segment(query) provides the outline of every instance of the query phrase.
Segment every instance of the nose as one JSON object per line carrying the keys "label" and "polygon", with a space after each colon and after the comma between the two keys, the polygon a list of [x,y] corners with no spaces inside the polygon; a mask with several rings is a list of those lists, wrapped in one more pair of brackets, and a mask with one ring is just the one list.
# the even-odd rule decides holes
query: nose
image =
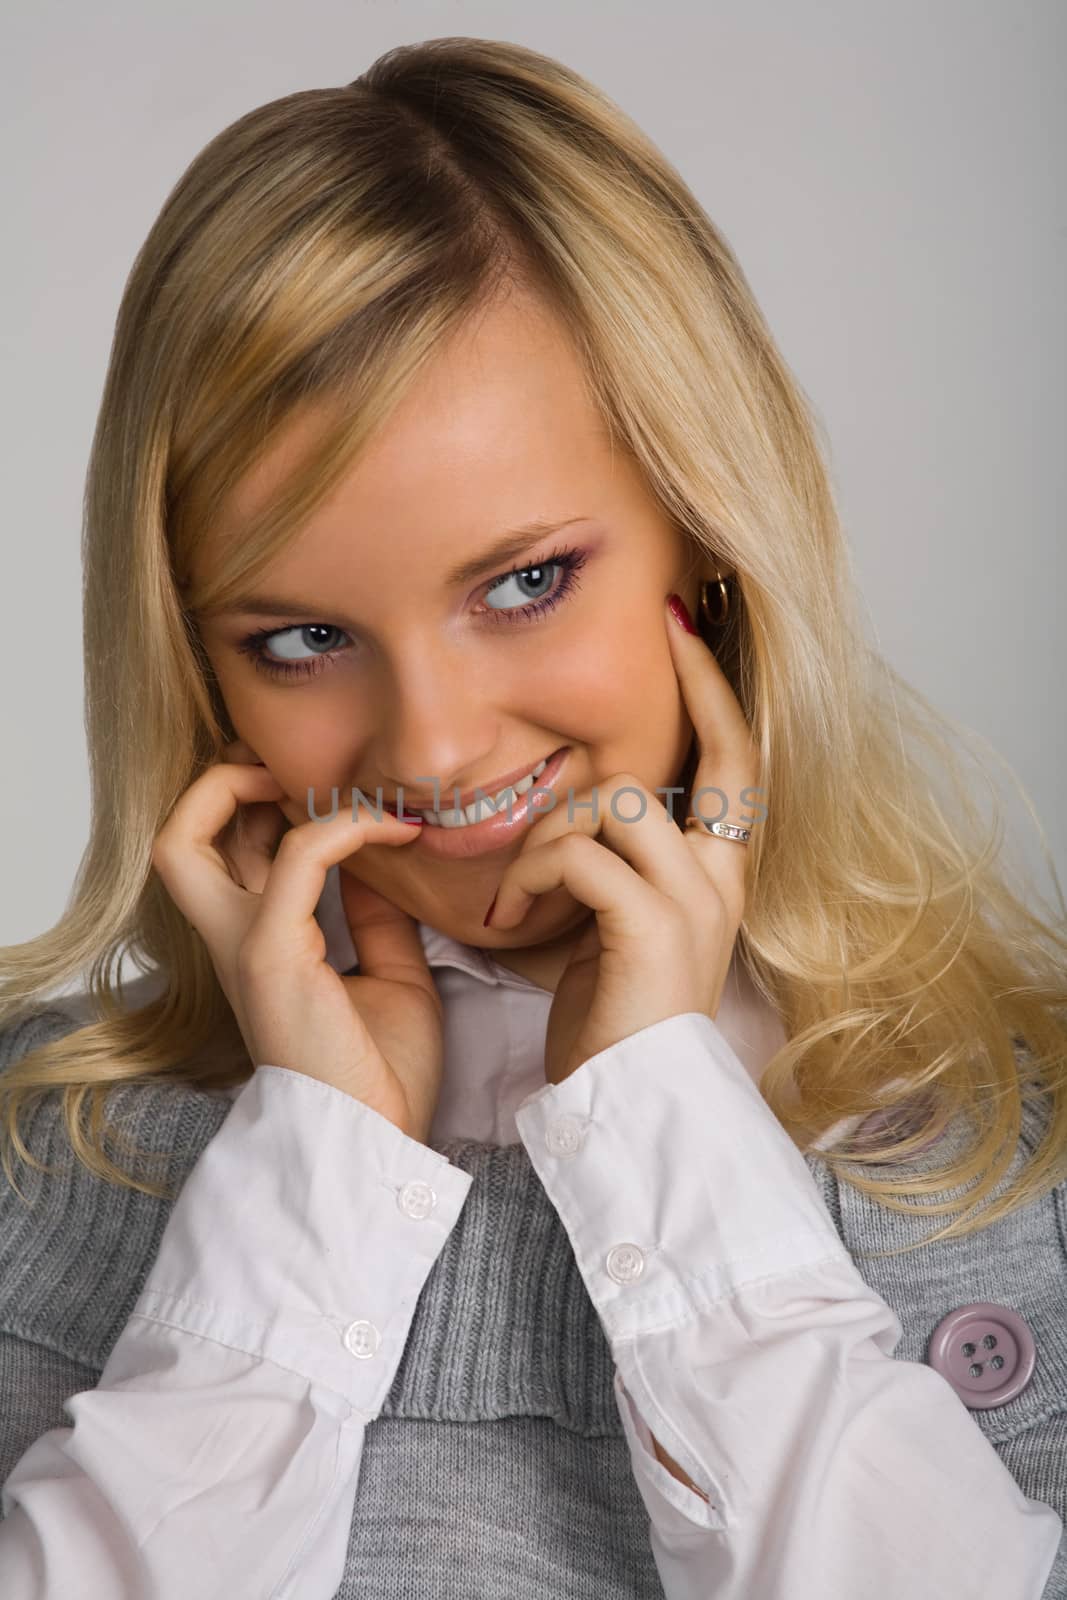
{"label": "nose", "polygon": [[454,786],[464,789],[470,785],[469,774],[484,771],[498,741],[498,718],[489,694],[483,692],[469,661],[456,652],[442,651],[408,663],[394,674],[392,684],[382,697],[377,767],[383,786],[402,787],[411,804],[417,797],[432,805],[436,778],[444,805]]}

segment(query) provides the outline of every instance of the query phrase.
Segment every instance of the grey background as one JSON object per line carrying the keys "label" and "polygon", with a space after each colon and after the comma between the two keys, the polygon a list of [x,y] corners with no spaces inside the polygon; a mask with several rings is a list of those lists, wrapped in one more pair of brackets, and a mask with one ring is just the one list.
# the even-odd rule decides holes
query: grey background
{"label": "grey background", "polygon": [[[0,657],[4,781],[0,788],[0,944],[25,941],[61,915],[88,832],[88,785],[82,707],[79,537],[84,472],[118,301],[132,260],[171,185],[205,142],[247,109],[296,89],[347,82],[392,44],[451,33],[511,39],[556,56],[602,86],[661,145],[735,248],[784,354],[830,433],[832,471],[874,637],[897,670],[1001,754],[1030,793],[1062,881],[1067,858],[1062,697],[1067,654],[1058,616],[1064,576],[1064,31],[1063,5],[1005,0],[888,0],[824,3],[509,3],[267,3],[58,5],[6,9],[0,32],[8,246],[0,257],[3,299],[5,510]],[[1000,779],[1015,853],[1043,894],[1055,894],[1036,831],[1008,778]]]}

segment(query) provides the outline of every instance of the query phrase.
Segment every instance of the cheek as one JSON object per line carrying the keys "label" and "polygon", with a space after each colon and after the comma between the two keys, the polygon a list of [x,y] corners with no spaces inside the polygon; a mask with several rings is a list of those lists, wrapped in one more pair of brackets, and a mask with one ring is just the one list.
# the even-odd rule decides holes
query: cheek
{"label": "cheek", "polygon": [[547,663],[538,667],[538,687],[552,685],[555,703],[569,707],[569,719],[587,725],[590,737],[615,738],[643,733],[646,741],[652,731],[667,733],[668,741],[677,735],[682,696],[666,638],[638,626],[598,631],[595,642],[569,655],[558,674]]}
{"label": "cheek", "polygon": [[624,639],[598,631],[594,639],[554,654],[547,650],[537,660],[536,669],[522,686],[522,703],[529,718],[574,736],[579,742],[595,743],[612,737],[632,719],[633,663],[628,659]]}
{"label": "cheek", "polygon": [[292,797],[305,798],[307,785],[344,785],[352,771],[359,746],[358,729],[328,705],[324,697],[303,694],[296,690],[287,693],[249,686],[235,696],[226,695],[228,709],[238,735],[247,742]]}
{"label": "cheek", "polygon": [[601,759],[613,769],[629,769],[642,774],[646,781],[671,782],[689,751],[693,731],[666,638],[651,628],[643,631],[636,625],[626,638],[609,641],[613,647],[590,659],[584,681],[574,684],[571,697],[576,712],[583,709],[590,738],[602,744]]}
{"label": "cheek", "polygon": [[595,748],[598,767],[635,770],[669,783],[688,752],[692,732],[666,637],[650,625],[598,627],[587,643],[572,644],[555,654],[546,651],[538,660],[536,670],[511,700],[529,718],[581,744]]}

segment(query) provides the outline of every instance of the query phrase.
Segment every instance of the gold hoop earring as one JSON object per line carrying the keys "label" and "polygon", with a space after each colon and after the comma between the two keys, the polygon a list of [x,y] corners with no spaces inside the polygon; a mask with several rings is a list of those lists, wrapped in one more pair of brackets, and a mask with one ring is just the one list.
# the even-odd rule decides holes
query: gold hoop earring
{"label": "gold hoop earring", "polygon": [[725,623],[729,610],[729,597],[723,577],[716,568],[716,574],[721,602],[720,612],[718,616],[713,616],[708,605],[708,596],[709,582],[705,581],[701,586],[700,605],[700,612],[706,623],[713,627],[720,627]]}

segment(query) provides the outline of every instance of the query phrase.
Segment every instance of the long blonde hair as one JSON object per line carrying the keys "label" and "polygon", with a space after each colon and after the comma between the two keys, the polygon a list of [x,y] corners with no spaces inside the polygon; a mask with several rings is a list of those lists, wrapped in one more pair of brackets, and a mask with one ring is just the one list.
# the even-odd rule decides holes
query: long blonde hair
{"label": "long blonde hair", "polygon": [[[1062,926],[1025,908],[998,870],[1001,818],[985,831],[955,744],[963,737],[867,645],[815,414],[783,362],[731,249],[661,152],[603,93],[558,62],[513,43],[442,37],[389,51],[350,85],[294,93],[250,111],[212,140],[177,182],[136,259],[122,298],[88,472],[84,538],[86,715],[92,778],[92,832],[66,912],[49,932],[3,951],[0,1027],[30,1014],[58,986],[84,975],[97,1020],[36,1046],[1,1074],[3,1165],[12,1183],[11,1149],[37,1166],[18,1131],[19,1106],[58,1088],[76,1156],[107,1180],[165,1195],[112,1162],[101,1139],[102,1098],[112,1084],[165,1077],[213,1090],[244,1082],[253,1069],[202,940],[178,912],[150,866],[151,844],[174,803],[233,735],[192,619],[253,579],[295,534],[451,332],[508,280],[534,285],[574,338],[595,403],[678,528],[737,582],[722,660],[758,740],[768,817],[754,832],[739,957],[782,1018],[788,1041],[764,1069],[760,1094],[802,1152],[841,1120],[920,1101],[929,1119],[908,1140],[826,1148],[826,1163],[892,1210],[913,1209],[913,1196],[979,1179],[979,1188],[931,1211],[957,1218],[935,1238],[961,1236],[1037,1199],[1067,1175],[1067,987]],[[336,400],[337,423],[294,474],[256,535],[228,549],[210,588],[192,588],[191,561],[226,496],[301,405]],[[965,1110],[975,1118],[975,1137],[957,1164],[892,1181],[878,1169]],[[1024,1104],[1041,1101],[1048,1126],[1028,1165],[980,1216],[973,1209],[1002,1179],[1016,1152]],[[167,982],[148,1005],[123,1006],[122,956]]]}

